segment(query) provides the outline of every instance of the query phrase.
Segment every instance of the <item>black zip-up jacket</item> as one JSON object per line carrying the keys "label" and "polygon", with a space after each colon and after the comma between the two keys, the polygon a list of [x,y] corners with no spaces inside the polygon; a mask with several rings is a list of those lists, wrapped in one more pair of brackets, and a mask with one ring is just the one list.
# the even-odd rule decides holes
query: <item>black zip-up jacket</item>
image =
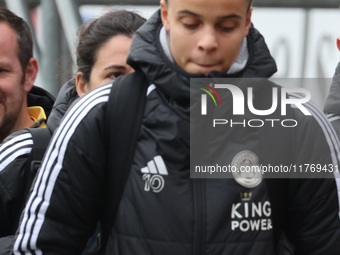
{"label": "black zip-up jacket", "polygon": [[[36,173],[29,162],[31,151],[36,142],[40,145],[39,150],[45,150],[48,143],[40,141],[35,141],[27,128],[14,133],[7,137],[0,146],[0,227],[0,253],[4,251],[5,246],[10,247],[13,242],[13,236],[16,232],[20,218],[21,212],[25,205],[30,187]],[[43,106],[47,117],[47,128],[43,132],[50,135],[43,138],[49,139],[56,128],[59,122],[76,95],[74,85],[70,84],[65,84],[61,90],[56,100],[46,91],[38,87],[34,87],[28,94],[28,106]],[[41,144],[46,144],[43,149]]]}
{"label": "black zip-up jacket", "polygon": [[[24,206],[27,195],[28,189],[34,177],[35,173],[27,170],[27,165],[26,163],[34,142],[40,142],[38,141],[33,141],[31,134],[27,129],[23,129],[8,136],[0,146],[0,153],[1,157],[0,164],[0,188],[1,196],[0,211],[1,219],[0,230],[1,236],[11,235],[15,234],[18,224],[21,212]],[[55,104],[50,99],[48,107],[44,107],[46,113],[48,118],[48,127],[51,137],[64,113],[65,113],[72,98],[69,90],[75,91],[74,86],[66,84],[60,93]],[[28,94],[28,98],[39,97],[33,92],[38,89],[41,95],[42,88],[35,88],[34,91]],[[33,103],[31,99],[29,102],[32,105],[42,105],[37,103],[39,100]],[[48,100],[45,95],[42,100]],[[76,96],[77,94],[72,92],[72,95]],[[22,192],[25,188],[26,192]]]}
{"label": "black zip-up jacket", "polygon": [[[114,226],[111,230],[104,254],[236,254],[263,255],[281,254],[274,233],[277,228],[280,235],[285,236],[297,255],[340,254],[339,206],[335,180],[330,176],[326,179],[299,179],[277,180],[276,190],[270,190],[265,179],[256,184],[232,178],[214,179],[190,179],[189,85],[190,77],[204,77],[186,73],[170,61],[163,52],[158,36],[162,26],[159,11],[135,34],[127,62],[136,70],[144,73],[148,81],[156,86],[149,88],[143,121],[130,172],[118,210]],[[14,254],[80,254],[93,230],[101,214],[106,180],[106,159],[105,112],[111,85],[105,85],[82,97],[66,115],[53,137],[25,209],[14,248]],[[329,124],[318,110],[311,107],[314,115],[306,117],[297,109],[290,109],[288,117],[296,119],[299,124],[293,131],[280,133],[281,129],[269,135],[256,129],[225,129],[223,144],[227,150],[226,161],[259,158],[260,163],[286,164],[299,165],[303,163],[337,164],[339,146],[331,143],[335,137]],[[262,36],[252,27],[248,36],[249,59],[245,68],[233,77],[270,77],[276,70],[275,62],[270,55]],[[260,87],[253,92],[260,102],[269,100],[261,96],[266,88]],[[209,77],[222,77],[227,75],[213,71]],[[279,214],[282,209],[282,217],[275,221],[275,215]],[[216,138],[210,142],[216,143]]]}
{"label": "black zip-up jacket", "polygon": [[[12,200],[13,190],[11,189],[12,185],[18,185],[22,191],[25,187],[21,181],[25,179],[27,175],[20,171],[19,170],[20,174],[15,170],[17,165],[15,164],[11,170],[6,171],[1,167],[3,162],[7,160],[8,163],[9,159],[2,153],[1,146],[0,149],[0,253],[3,247],[7,246],[7,243],[10,244],[10,239],[6,240],[1,238],[2,237],[10,235],[14,235],[19,221],[20,213],[20,209],[16,210],[17,208],[24,208],[24,201],[20,199],[20,203],[17,199]],[[55,99],[53,95],[52,95],[44,89],[37,86],[33,86],[31,90],[27,95],[27,101],[28,107],[33,106],[39,106],[43,108],[45,112],[47,119],[51,112]],[[8,140],[15,134],[19,132],[15,132],[3,141],[3,143]],[[16,209],[14,210],[7,210],[6,206],[9,206]],[[14,179],[11,178],[15,175]]]}

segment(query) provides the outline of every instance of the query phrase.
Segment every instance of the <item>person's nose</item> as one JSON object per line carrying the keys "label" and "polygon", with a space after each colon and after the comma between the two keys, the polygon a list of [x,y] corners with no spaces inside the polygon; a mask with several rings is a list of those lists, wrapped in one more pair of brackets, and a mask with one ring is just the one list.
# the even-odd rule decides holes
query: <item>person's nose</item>
{"label": "person's nose", "polygon": [[212,52],[216,50],[218,46],[217,35],[215,29],[213,28],[208,27],[202,31],[202,33],[198,42],[198,46],[199,50],[204,51],[208,53]]}

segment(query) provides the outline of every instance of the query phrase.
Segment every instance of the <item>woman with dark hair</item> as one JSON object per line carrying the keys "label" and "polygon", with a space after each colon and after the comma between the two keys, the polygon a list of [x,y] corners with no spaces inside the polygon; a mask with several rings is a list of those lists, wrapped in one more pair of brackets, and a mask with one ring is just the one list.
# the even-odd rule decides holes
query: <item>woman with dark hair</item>
{"label": "woman with dark hair", "polygon": [[77,49],[77,60],[78,72],[76,77],[77,91],[80,97],[94,88],[116,79],[118,76],[133,72],[133,68],[126,63],[126,59],[131,43],[135,31],[146,21],[135,13],[129,11],[121,10],[119,11],[110,12],[88,24],[83,24],[80,31]]}
{"label": "woman with dark hair", "polygon": [[76,76],[65,84],[61,88],[54,107],[55,111],[52,112],[48,122],[48,126],[54,129],[58,126],[61,119],[68,108],[78,96],[82,96],[90,91],[115,79],[119,76],[135,71],[126,62],[127,56],[133,35],[143,24],[147,20],[134,12],[123,10],[117,10],[115,11],[110,11],[102,16],[84,23],[79,29],[77,49],[77,66],[78,70]]}

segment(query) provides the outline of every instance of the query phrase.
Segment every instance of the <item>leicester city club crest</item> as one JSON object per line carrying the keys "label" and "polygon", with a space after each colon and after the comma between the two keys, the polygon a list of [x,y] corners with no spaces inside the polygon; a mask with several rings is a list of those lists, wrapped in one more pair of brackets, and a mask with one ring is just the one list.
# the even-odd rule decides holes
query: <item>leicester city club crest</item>
{"label": "leicester city club crest", "polygon": [[253,188],[257,186],[261,183],[262,179],[262,173],[261,168],[259,164],[259,160],[256,154],[253,152],[249,150],[245,150],[236,154],[233,159],[231,163],[232,167],[236,169],[236,171],[233,171],[233,176],[236,182],[241,185],[247,188]]}

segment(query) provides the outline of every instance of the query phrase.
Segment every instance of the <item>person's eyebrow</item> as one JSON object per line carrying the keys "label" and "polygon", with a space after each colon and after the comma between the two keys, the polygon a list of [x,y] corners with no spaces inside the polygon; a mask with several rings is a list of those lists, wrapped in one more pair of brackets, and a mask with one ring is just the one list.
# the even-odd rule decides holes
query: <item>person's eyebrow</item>
{"label": "person's eyebrow", "polygon": [[191,15],[196,17],[200,17],[201,16],[197,14],[188,10],[181,10],[176,13],[181,14],[186,14]]}
{"label": "person's eyebrow", "polygon": [[112,65],[107,67],[103,70],[114,69],[120,69],[124,70],[128,69],[124,66],[120,65]]}
{"label": "person's eyebrow", "polygon": [[6,62],[4,62],[0,60],[0,68],[3,69],[11,69],[12,67],[10,63]]}
{"label": "person's eyebrow", "polygon": [[[220,20],[222,20],[234,18],[240,19],[243,18],[239,15],[235,14],[231,14],[231,15],[222,16],[220,17],[216,17]],[[179,14],[186,14],[197,17],[200,17],[200,15],[191,11],[187,10],[183,10],[176,12]]]}

